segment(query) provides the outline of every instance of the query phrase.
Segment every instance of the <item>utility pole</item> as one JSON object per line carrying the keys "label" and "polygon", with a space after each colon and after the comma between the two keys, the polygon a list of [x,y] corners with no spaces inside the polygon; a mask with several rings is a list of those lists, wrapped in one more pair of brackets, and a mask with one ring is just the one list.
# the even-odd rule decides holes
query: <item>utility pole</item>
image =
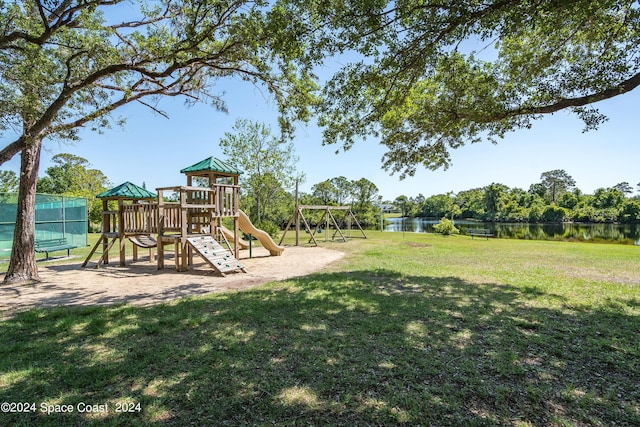
{"label": "utility pole", "polygon": [[295,196],[295,241],[296,241],[295,245],[299,247],[299,240],[300,224],[299,211],[300,213],[299,206],[299,179],[296,179]]}

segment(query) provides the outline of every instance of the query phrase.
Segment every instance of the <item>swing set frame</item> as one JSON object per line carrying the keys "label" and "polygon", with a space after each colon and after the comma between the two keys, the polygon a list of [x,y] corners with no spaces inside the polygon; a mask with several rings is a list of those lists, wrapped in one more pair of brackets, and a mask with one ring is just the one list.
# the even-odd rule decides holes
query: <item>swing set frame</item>
{"label": "swing set frame", "polygon": [[[319,234],[324,230],[325,236],[325,241],[329,241],[329,230],[332,223],[335,229],[332,236],[332,240],[335,240],[337,234],[339,234],[342,241],[346,242],[347,238],[338,225],[334,215],[332,214],[332,210],[341,211],[345,213],[344,219],[347,224],[347,234],[349,238],[368,238],[352,211],[350,206],[309,205],[297,205],[296,210],[290,219],[280,240],[281,244],[292,225],[295,225],[296,239],[295,245],[299,247],[300,233],[300,222],[302,221],[306,230],[310,236],[308,243],[313,242],[315,247],[319,245],[314,235]],[[310,211],[323,209],[324,213],[317,225],[324,224],[324,228],[318,227],[311,228],[303,212],[305,210]],[[352,221],[363,236],[351,236],[352,227]]]}

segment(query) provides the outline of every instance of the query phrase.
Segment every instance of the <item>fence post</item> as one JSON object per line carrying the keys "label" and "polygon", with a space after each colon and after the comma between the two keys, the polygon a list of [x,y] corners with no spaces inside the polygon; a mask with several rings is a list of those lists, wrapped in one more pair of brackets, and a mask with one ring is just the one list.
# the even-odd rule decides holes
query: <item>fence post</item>
{"label": "fence post", "polygon": [[61,196],[61,200],[62,216],[62,228],[63,238],[66,237],[66,214],[65,197],[63,196]]}

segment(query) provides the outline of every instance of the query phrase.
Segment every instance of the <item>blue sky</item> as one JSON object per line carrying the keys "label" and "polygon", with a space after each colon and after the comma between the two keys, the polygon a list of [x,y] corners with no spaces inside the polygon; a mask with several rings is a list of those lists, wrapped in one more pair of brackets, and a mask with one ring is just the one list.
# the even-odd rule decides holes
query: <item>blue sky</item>
{"label": "blue sky", "polygon": [[[638,111],[640,90],[631,93],[595,104],[610,119],[597,130],[582,134],[583,123],[568,112],[560,112],[535,122],[533,128],[510,133],[496,145],[486,142],[466,146],[452,152],[453,165],[446,171],[430,171],[420,167],[415,176],[402,180],[381,169],[381,158],[385,150],[374,139],[361,142],[348,152],[335,153],[337,146],[321,146],[321,131],[313,123],[299,128],[294,143],[299,160],[298,169],[305,172],[307,178],[300,191],[310,191],[311,185],[339,175],[354,180],[364,177],[376,184],[385,200],[391,200],[401,195],[413,197],[421,193],[426,196],[475,188],[495,183],[528,189],[529,185],[540,181],[540,174],[548,170],[563,169],[575,179],[578,187],[586,193],[626,181],[637,191],[640,180],[640,135]],[[210,156],[224,158],[217,143],[223,134],[230,131],[237,118],[246,118],[271,124],[273,133],[277,132],[275,107],[266,94],[245,82],[227,81],[221,83],[219,88],[228,104],[229,113],[220,112],[205,104],[189,108],[179,99],[163,99],[159,107],[168,112],[170,120],[158,115],[142,105],[129,105],[117,112],[128,119],[124,129],[114,128],[101,135],[90,131],[83,132],[81,141],[72,145],[48,141],[42,154],[40,176],[44,174],[54,154],[71,153],[85,158],[96,168],[104,172],[114,186],[129,180],[141,186],[143,182],[150,188],[185,185],[186,181],[180,170]],[[19,160],[17,156],[1,168],[19,171]],[[7,143],[10,138],[4,137],[1,142]]]}

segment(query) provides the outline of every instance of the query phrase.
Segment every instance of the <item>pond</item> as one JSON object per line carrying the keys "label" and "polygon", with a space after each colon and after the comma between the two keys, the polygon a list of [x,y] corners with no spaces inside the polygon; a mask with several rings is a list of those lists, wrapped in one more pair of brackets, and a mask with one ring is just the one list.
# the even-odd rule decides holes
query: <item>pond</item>
{"label": "pond", "polygon": [[[633,244],[640,245],[640,224],[598,224],[576,223],[547,224],[513,223],[486,223],[474,221],[456,220],[455,225],[464,235],[469,228],[489,228],[495,236],[500,238],[544,240],[568,240]],[[416,218],[386,218],[385,231],[396,232],[434,232],[433,227],[439,220]]]}

